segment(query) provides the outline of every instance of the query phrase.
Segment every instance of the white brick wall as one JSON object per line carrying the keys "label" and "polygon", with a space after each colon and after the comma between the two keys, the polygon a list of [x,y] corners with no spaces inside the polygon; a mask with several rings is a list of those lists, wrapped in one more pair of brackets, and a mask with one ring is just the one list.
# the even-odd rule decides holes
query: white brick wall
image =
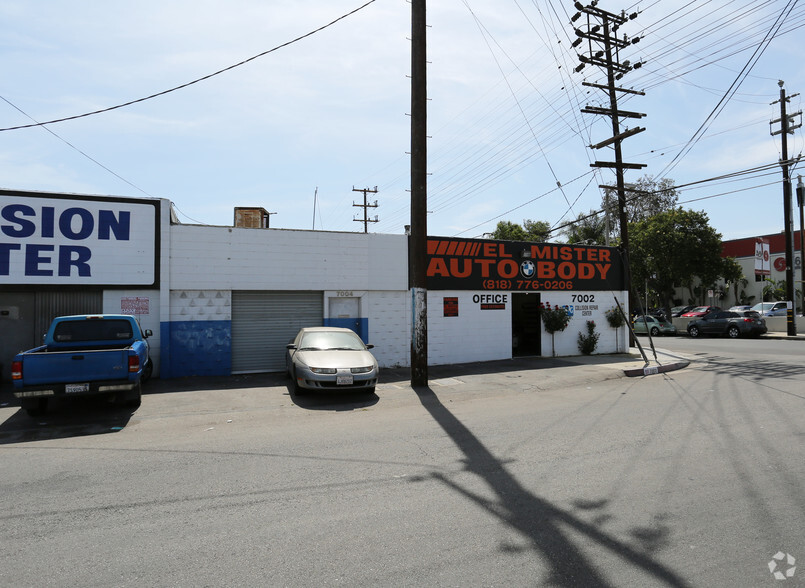
{"label": "white brick wall", "polygon": [[411,342],[410,327],[411,316],[410,301],[410,295],[407,291],[399,292],[368,292],[368,313],[369,325],[368,342],[374,345],[373,353],[382,367],[394,367],[410,365],[410,346]]}
{"label": "white brick wall", "polygon": [[238,290],[407,290],[407,237],[403,235],[387,235],[200,226],[194,225],[175,225],[171,227],[170,256],[170,290],[211,289]]}
{"label": "white brick wall", "polygon": [[[428,296],[428,354],[429,364],[435,365],[506,359],[512,358],[511,294],[506,292],[507,301],[505,310],[481,310],[480,304],[473,302],[472,297],[479,292],[467,291],[429,291]],[[458,297],[458,317],[443,317],[443,301],[445,297]]]}

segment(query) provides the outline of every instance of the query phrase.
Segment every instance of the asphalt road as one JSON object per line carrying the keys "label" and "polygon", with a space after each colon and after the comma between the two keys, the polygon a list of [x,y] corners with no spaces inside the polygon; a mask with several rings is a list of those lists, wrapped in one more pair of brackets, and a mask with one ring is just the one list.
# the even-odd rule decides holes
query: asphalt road
{"label": "asphalt road", "polygon": [[416,392],[403,381],[384,380],[375,396],[293,398],[280,376],[195,381],[153,386],[134,415],[93,401],[64,407],[36,420],[10,406],[0,407],[0,422],[2,586],[703,586],[795,586],[805,584],[805,567],[783,582],[774,579],[768,563],[783,574],[792,570],[786,554],[805,564],[805,342],[678,338],[658,339],[659,346],[687,353],[694,361],[684,370],[638,378],[617,377],[617,370],[539,361],[495,373],[443,378]]}

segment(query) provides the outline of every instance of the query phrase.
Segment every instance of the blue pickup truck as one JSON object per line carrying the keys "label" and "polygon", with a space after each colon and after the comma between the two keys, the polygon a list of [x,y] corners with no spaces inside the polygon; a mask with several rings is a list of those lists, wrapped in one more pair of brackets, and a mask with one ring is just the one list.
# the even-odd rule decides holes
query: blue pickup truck
{"label": "blue pickup truck", "polygon": [[150,330],[143,331],[135,318],[127,315],[102,314],[56,317],[45,334],[44,345],[17,354],[12,361],[12,379],[15,396],[20,399],[22,407],[32,416],[45,412],[49,398],[106,394],[111,395],[131,406],[140,406],[142,383],[150,377],[152,369],[147,338],[153,334]]}

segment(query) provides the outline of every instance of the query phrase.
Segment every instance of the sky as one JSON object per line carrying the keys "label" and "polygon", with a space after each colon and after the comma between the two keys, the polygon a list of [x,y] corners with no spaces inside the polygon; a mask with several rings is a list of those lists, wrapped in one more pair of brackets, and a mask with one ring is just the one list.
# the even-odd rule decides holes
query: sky
{"label": "sky", "polygon": [[[363,189],[371,189],[368,232],[400,234],[410,222],[410,3],[405,0],[140,0],[136,3],[117,0],[5,0],[0,8],[0,187],[8,189],[170,199],[181,223],[231,226],[235,207],[265,207],[272,228],[363,232]],[[563,227],[579,215],[601,210],[602,186],[616,183],[613,170],[591,168],[591,161],[614,161],[612,148],[590,149],[613,134],[610,120],[580,111],[587,106],[608,106],[605,93],[582,83],[606,83],[605,73],[593,65],[574,72],[586,45],[573,49],[574,26],[587,26],[586,15],[571,24],[575,9],[569,0],[432,0],[428,4],[428,235],[482,237],[502,221],[545,220],[554,230],[551,241],[564,241]],[[780,112],[780,80],[784,80],[788,113],[801,112],[805,80],[801,40],[805,6],[792,1],[650,0],[638,3],[601,0],[596,8],[636,16],[618,29],[619,38],[640,39],[620,51],[620,62],[642,63],[617,84],[646,94],[620,93],[619,108],[647,115],[622,121],[621,129],[639,126],[647,130],[623,141],[624,161],[647,166],[626,172],[626,183],[646,175],[674,180],[682,207],[703,212],[725,240],[781,232],[784,227],[781,157]],[[802,128],[787,136],[788,157],[795,158],[804,150]],[[13,127],[71,117],[68,121],[17,129]],[[795,185],[803,167],[790,168]]]}

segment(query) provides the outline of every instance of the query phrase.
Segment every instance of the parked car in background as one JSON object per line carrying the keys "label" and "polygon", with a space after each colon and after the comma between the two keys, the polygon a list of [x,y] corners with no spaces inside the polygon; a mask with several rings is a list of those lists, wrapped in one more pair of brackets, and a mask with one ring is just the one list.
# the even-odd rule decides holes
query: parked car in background
{"label": "parked car in background", "polygon": [[726,335],[733,339],[741,336],[758,336],[767,332],[767,327],[764,319],[755,312],[749,311],[740,312],[728,311],[716,311],[698,319],[692,320],[687,326],[687,333],[694,338],[704,335]]}
{"label": "parked car in background", "polygon": [[762,316],[787,316],[787,302],[761,302],[750,308],[757,312]]}
{"label": "parked car in background", "polygon": [[735,312],[748,311],[752,309],[752,305],[737,305],[729,308],[728,310],[731,311]]}
{"label": "parked car in background", "polygon": [[681,317],[702,317],[708,314],[713,312],[720,311],[720,307],[714,306],[700,306],[682,314]]}
{"label": "parked car in background", "polygon": [[645,316],[639,316],[634,319],[633,324],[633,330],[635,334],[645,334],[649,333],[653,336],[657,336],[661,334],[666,335],[672,335],[677,333],[677,329],[671,322],[664,319],[649,315]]}
{"label": "parked car in background", "polygon": [[375,392],[379,370],[378,363],[370,350],[374,346],[365,344],[355,332],[347,328],[327,327],[311,327],[301,329],[296,336],[286,347],[286,371],[292,380],[293,389],[296,394],[302,394],[307,390],[329,391],[342,390],[362,391],[371,394]]}
{"label": "parked car in background", "polygon": [[671,313],[672,317],[679,317],[683,314],[697,307],[694,305],[686,305],[684,306],[676,306],[671,308]]}

